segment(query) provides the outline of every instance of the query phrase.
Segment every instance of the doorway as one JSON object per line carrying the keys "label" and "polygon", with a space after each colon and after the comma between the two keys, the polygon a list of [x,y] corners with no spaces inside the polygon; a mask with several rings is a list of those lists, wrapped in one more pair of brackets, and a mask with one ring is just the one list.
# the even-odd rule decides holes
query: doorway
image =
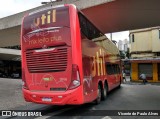
{"label": "doorway", "polygon": [[139,77],[141,73],[142,75],[142,73],[146,75],[147,80],[153,80],[153,67],[152,63],[139,63],[138,68],[139,73],[138,71]]}

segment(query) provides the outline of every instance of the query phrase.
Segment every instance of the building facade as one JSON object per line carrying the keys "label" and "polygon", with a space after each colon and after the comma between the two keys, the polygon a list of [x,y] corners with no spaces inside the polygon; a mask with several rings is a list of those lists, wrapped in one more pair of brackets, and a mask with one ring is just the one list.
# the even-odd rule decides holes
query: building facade
{"label": "building facade", "polygon": [[119,40],[118,43],[118,49],[121,51],[123,51],[123,44],[122,40]]}
{"label": "building facade", "polygon": [[160,82],[160,27],[153,27],[151,28],[142,29],[134,30],[130,31],[130,36],[129,34],[130,40],[130,44],[131,68],[131,77],[132,81],[141,81],[141,79],[139,79],[139,75],[142,73],[146,74],[147,80],[150,82]]}
{"label": "building facade", "polygon": [[129,41],[126,39],[122,40],[119,40],[118,43],[118,49],[121,51],[127,52],[129,45]]}

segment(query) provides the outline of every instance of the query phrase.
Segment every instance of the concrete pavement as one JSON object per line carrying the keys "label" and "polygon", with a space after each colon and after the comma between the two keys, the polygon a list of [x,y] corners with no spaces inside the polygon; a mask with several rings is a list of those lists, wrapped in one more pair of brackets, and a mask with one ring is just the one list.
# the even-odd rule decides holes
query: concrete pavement
{"label": "concrete pavement", "polygon": [[[74,119],[86,119],[84,118],[91,119],[139,119],[143,118],[148,119],[159,119],[159,117],[143,116],[100,116],[102,115],[96,116],[87,116],[87,113],[91,111],[92,110],[101,110],[105,111],[110,110],[120,110],[118,111],[125,110],[160,110],[160,102],[159,104],[160,98],[160,85],[154,85],[147,83],[146,85],[142,85],[142,83],[140,83],[130,82],[128,78],[127,80],[128,81],[123,83],[120,89],[112,90],[114,91],[110,92],[106,101],[102,101],[99,105],[90,104],[86,104],[79,106],[61,106],[43,105],[25,102],[22,95],[21,88],[21,79],[8,79],[0,78],[0,108],[2,110],[12,110],[10,109],[17,110],[35,110],[33,111],[41,110],[45,111],[45,117],[40,117],[49,119],[54,118],[62,118],[67,119],[65,118]],[[73,115],[71,116],[66,116],[66,114]],[[86,115],[81,117],[80,115]],[[56,117],[54,116],[57,115]]]}

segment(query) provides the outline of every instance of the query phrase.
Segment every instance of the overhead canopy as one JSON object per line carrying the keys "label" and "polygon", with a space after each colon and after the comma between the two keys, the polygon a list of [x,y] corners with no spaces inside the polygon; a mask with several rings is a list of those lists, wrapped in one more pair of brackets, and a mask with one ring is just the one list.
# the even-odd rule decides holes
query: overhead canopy
{"label": "overhead canopy", "polygon": [[[67,1],[57,2],[55,3],[57,4],[72,3],[74,4],[83,11],[86,16],[104,33],[108,33],[121,31],[130,30],[149,27],[160,26],[160,0],[108,0],[82,0],[78,1],[72,0],[65,0]],[[0,47],[12,46],[16,45],[20,45],[20,30],[21,26],[22,18],[26,12],[34,11],[42,8],[46,6],[41,6],[30,10],[13,15],[0,19]]]}
{"label": "overhead canopy", "polygon": [[116,32],[121,31],[137,29],[151,27],[156,26],[160,26],[160,0],[115,0],[115,1],[107,3],[92,7],[88,8],[82,10],[89,19],[104,33]]}
{"label": "overhead canopy", "polygon": [[[150,27],[159,26],[160,26],[160,0],[103,0],[97,1],[99,0],[82,0],[78,1],[72,0],[67,0],[60,2],[56,2],[56,4],[72,3],[74,4],[83,11],[86,16],[104,33],[108,33],[121,31],[137,29]],[[22,18],[26,12],[34,11],[35,10],[41,8],[45,6],[41,6],[31,10],[23,12],[0,19],[0,47],[2,47],[20,45],[20,31]],[[8,54],[4,51],[0,53],[0,59],[12,59],[17,57],[17,54],[12,53],[10,54]],[[13,54],[14,57],[12,57],[12,54]],[[20,55],[19,53],[18,56]]]}
{"label": "overhead canopy", "polygon": [[17,61],[21,60],[21,56],[20,58],[21,53],[20,50],[11,49],[1,48],[0,49],[0,60],[15,60],[15,61],[19,60]]}

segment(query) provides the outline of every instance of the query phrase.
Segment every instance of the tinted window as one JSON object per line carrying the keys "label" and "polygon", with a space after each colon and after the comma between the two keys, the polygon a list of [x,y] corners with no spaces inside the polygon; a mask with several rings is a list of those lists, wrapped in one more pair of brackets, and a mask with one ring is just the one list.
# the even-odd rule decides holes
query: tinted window
{"label": "tinted window", "polygon": [[108,75],[119,74],[120,73],[120,69],[118,64],[106,64],[106,71]]}
{"label": "tinted window", "polygon": [[97,38],[103,35],[102,31],[101,33],[100,30],[97,29],[86,17],[80,13],[79,14],[79,19],[81,30],[81,31],[87,38],[91,40],[92,39]]}

